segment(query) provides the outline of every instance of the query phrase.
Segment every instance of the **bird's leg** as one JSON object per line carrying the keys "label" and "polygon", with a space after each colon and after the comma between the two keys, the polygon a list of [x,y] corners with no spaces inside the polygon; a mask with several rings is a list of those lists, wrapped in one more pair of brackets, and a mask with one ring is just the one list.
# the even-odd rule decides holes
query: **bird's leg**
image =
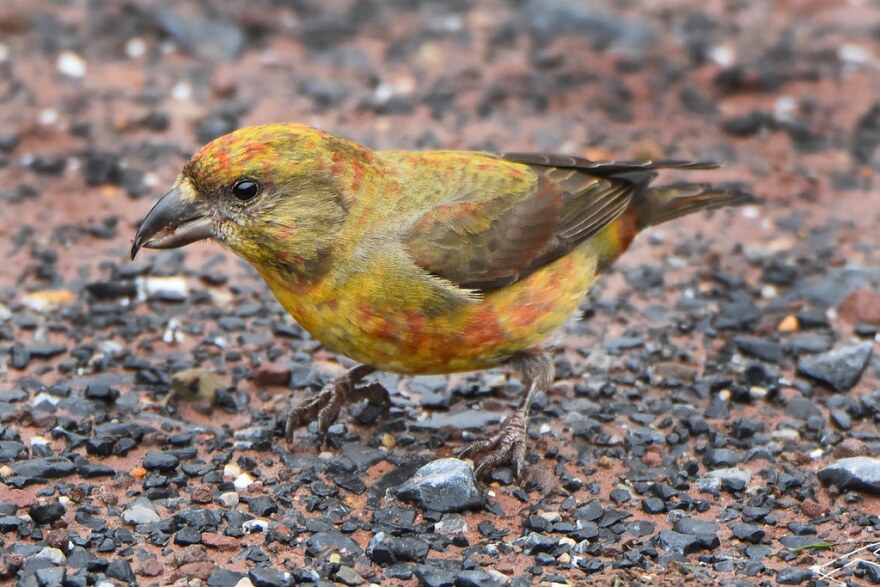
{"label": "bird's leg", "polygon": [[485,454],[478,462],[475,472],[477,477],[493,469],[508,458],[512,462],[517,480],[522,480],[525,466],[527,422],[531,404],[539,391],[545,391],[552,385],[555,374],[555,366],[550,356],[546,352],[536,351],[521,354],[509,362],[522,373],[527,392],[516,412],[504,420],[498,432],[490,438],[472,443],[459,453],[460,458]]}
{"label": "bird's leg", "polygon": [[345,374],[334,379],[325,385],[321,391],[313,398],[291,408],[286,419],[285,432],[288,441],[292,441],[295,429],[317,419],[318,431],[321,436],[325,435],[330,426],[337,418],[342,406],[366,399],[373,403],[383,403],[387,405],[390,401],[387,390],[379,384],[372,385],[356,388],[356,384],[368,375],[376,371],[374,367],[367,365],[360,365],[351,369]]}

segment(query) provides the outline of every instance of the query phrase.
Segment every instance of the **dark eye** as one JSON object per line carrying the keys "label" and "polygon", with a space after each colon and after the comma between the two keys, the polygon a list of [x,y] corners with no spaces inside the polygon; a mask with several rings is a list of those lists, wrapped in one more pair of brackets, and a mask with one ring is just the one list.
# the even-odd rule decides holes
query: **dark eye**
{"label": "dark eye", "polygon": [[235,197],[242,201],[246,201],[251,199],[258,195],[259,191],[259,186],[254,180],[245,179],[237,182],[233,187],[233,193]]}

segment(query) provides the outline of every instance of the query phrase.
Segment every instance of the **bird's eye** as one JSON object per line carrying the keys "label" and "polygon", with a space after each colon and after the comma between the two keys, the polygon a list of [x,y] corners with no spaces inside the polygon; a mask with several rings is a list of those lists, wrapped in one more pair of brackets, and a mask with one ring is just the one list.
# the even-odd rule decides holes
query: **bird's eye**
{"label": "bird's eye", "polygon": [[233,187],[233,195],[240,200],[245,201],[253,199],[259,192],[259,185],[254,181],[249,179],[245,179],[237,182]]}

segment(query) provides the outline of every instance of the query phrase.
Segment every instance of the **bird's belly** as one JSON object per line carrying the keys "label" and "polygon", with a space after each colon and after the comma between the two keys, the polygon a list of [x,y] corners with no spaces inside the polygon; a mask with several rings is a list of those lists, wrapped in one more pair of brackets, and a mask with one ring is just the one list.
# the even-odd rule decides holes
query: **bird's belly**
{"label": "bird's belly", "polygon": [[517,282],[487,293],[482,299],[457,306],[448,312],[427,312],[417,303],[412,304],[388,303],[349,289],[337,291],[335,297],[323,296],[319,299],[311,299],[284,284],[267,280],[282,305],[310,334],[328,348],[358,362],[374,366],[382,370],[404,374],[437,374],[485,369],[499,365],[517,353],[542,344],[552,337],[575,311],[596,277],[596,258],[589,247],[583,246]]}

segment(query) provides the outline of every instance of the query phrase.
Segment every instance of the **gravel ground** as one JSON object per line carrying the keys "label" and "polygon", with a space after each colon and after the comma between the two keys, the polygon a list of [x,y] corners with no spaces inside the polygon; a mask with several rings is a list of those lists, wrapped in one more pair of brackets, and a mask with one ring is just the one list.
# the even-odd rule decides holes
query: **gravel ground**
{"label": "gravel ground", "polygon": [[[736,585],[880,583],[880,374],[880,193],[880,5],[875,1],[608,1],[536,0],[510,2],[333,0],[195,2],[6,0],[0,7],[0,519],[0,577],[26,585],[159,584],[282,586],[297,583],[455,586],[553,584]],[[365,404],[342,416],[323,450],[307,430],[288,447],[277,424],[291,398],[302,399],[349,364],[323,349],[288,318],[251,269],[210,243],[126,260],[136,225],[197,146],[236,127],[271,121],[303,121],[376,147],[547,150],[600,158],[711,158],[726,164],[705,179],[743,182],[764,204],[680,221],[644,234],[584,302],[583,313],[556,342],[557,382],[533,409],[529,476],[522,488],[512,484],[510,469],[497,469],[487,485],[475,486],[468,467],[450,456],[511,412],[521,384],[501,371],[445,377],[377,377],[394,395],[387,417]]]}

